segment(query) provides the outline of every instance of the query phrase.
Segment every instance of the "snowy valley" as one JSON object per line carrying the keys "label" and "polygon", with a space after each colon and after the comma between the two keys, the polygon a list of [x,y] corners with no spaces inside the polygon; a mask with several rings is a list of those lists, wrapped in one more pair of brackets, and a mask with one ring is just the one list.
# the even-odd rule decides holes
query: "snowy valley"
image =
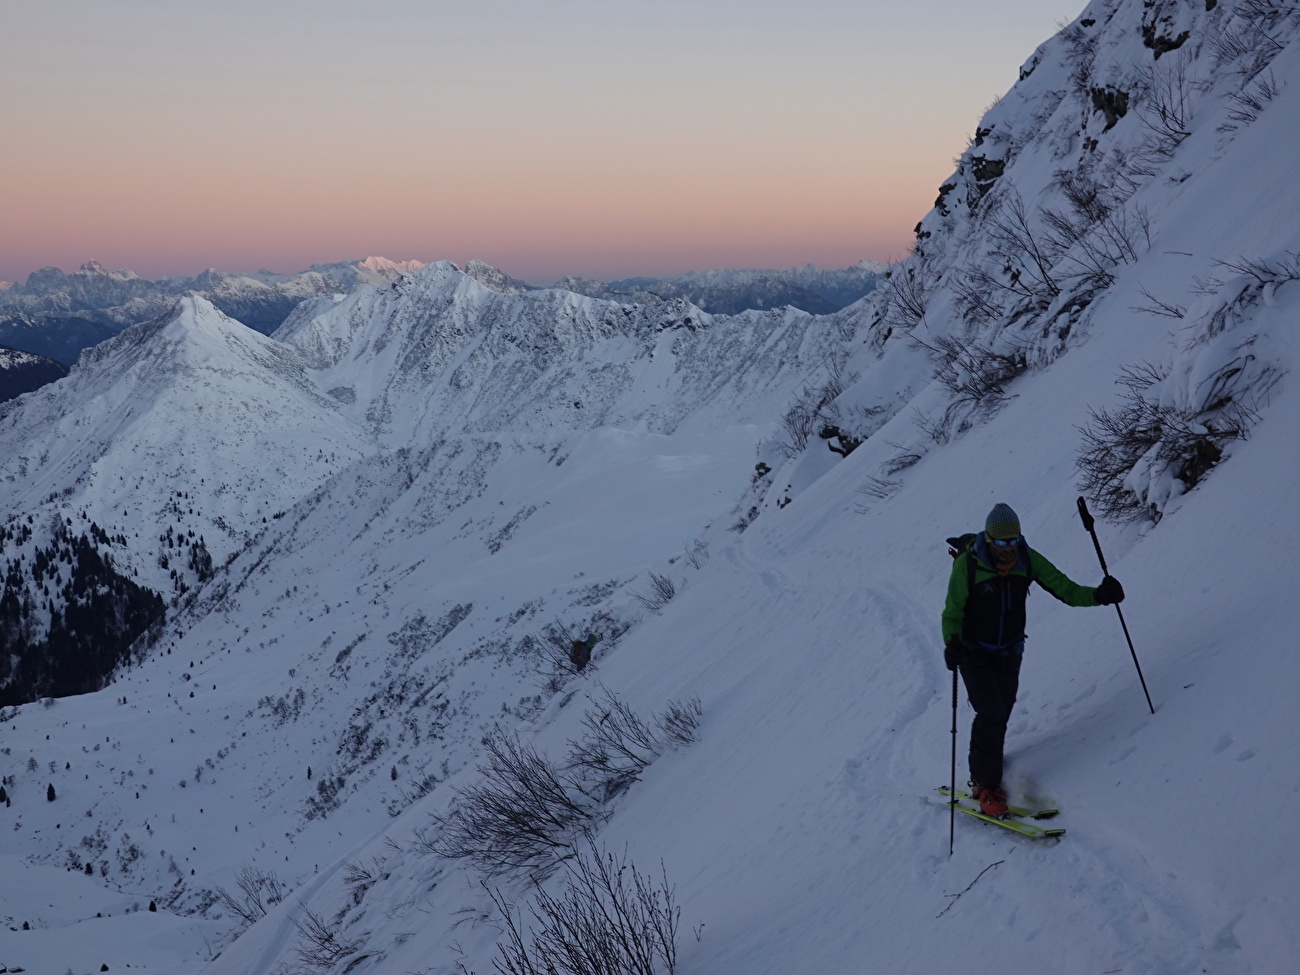
{"label": "snowy valley", "polygon": [[[0,709],[4,777],[0,965],[32,972],[152,971],[242,975],[531,972],[543,947],[549,903],[636,880],[653,919],[647,973],[935,972],[972,959],[1018,971],[1273,974],[1293,967],[1299,850],[1278,815],[1300,786],[1287,560],[1300,533],[1296,319],[1300,312],[1300,196],[1287,164],[1300,117],[1300,8],[1280,0],[1096,0],[1025,63],[1018,83],[986,115],[917,233],[917,248],[864,299],[830,316],[785,309],[714,316],[681,299],[644,303],[514,286],[495,269],[435,263],[383,283],[306,300],[268,337],[195,297],[85,353],[69,376],[0,406],[6,685],[20,672],[14,652],[78,638],[73,621],[96,593],[129,583],[167,603],[164,619],[121,648],[106,687]],[[949,813],[934,788],[947,780],[952,708],[938,624],[950,567],[944,538],[978,528],[994,502],[1011,503],[1031,544],[1079,583],[1102,575],[1074,506],[1087,495],[1157,710],[1150,715],[1114,612],[1033,596],[1020,700],[1010,728],[1007,784],[1014,796],[1059,806],[1063,839],[1039,843],[963,818],[949,857]],[[550,796],[522,830],[491,790]],[[586,634],[602,637],[582,670],[568,652]]]}

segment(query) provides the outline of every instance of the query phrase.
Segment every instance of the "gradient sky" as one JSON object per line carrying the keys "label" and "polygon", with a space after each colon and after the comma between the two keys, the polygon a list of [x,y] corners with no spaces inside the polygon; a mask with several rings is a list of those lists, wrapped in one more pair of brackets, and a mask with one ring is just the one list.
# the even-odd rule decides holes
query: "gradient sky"
{"label": "gradient sky", "polygon": [[0,280],[20,281],[42,265],[72,269],[91,257],[151,277],[219,269],[296,271],[315,263],[365,257],[484,260],[535,284],[566,274],[608,278],[718,267],[848,266],[863,258],[885,261],[902,257],[983,110],[1012,84],[1035,47],[1083,10],[1078,0],[571,0],[0,0]]}

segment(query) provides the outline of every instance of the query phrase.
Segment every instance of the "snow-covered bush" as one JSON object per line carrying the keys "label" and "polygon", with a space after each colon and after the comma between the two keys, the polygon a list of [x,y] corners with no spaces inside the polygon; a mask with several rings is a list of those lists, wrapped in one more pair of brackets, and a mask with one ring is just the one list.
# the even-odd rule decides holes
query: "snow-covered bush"
{"label": "snow-covered bush", "polygon": [[1170,303],[1153,299],[1152,314],[1177,316],[1187,322],[1181,342],[1162,366],[1146,364],[1124,368],[1117,382],[1128,390],[1118,407],[1090,411],[1090,420],[1081,430],[1083,445],[1076,463],[1081,475],[1080,486],[1104,516],[1120,519],[1147,518],[1158,522],[1171,500],[1191,489],[1221,460],[1230,442],[1247,437],[1261,407],[1284,370],[1266,332],[1243,328],[1265,307],[1275,306],[1277,289],[1300,278],[1300,254],[1286,253],[1278,257],[1221,264],[1236,276],[1202,284],[1199,304],[1186,311]]}
{"label": "snow-covered bush", "polygon": [[1157,390],[1167,377],[1155,366],[1128,367],[1117,382],[1129,390],[1120,406],[1110,410],[1090,410],[1090,420],[1081,430],[1083,446],[1076,465],[1081,473],[1080,486],[1103,516],[1123,520],[1146,517],[1157,522],[1171,493],[1182,493],[1196,485],[1221,458],[1228,442],[1244,436],[1249,416],[1240,408],[1224,410],[1179,408],[1160,401]]}

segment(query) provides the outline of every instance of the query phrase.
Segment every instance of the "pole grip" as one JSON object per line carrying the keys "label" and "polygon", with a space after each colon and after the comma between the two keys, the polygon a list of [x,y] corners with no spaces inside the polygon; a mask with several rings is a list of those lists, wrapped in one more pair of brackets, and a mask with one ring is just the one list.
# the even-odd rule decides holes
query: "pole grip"
{"label": "pole grip", "polygon": [[1095,529],[1095,520],[1088,510],[1085,498],[1081,496],[1077,499],[1078,510],[1085,529],[1091,536],[1098,559],[1104,575],[1108,575],[1109,571]]}
{"label": "pole grip", "polygon": [[1084,527],[1087,532],[1093,532],[1095,523],[1094,519],[1088,510],[1085,498],[1080,496],[1077,500],[1078,511]]}

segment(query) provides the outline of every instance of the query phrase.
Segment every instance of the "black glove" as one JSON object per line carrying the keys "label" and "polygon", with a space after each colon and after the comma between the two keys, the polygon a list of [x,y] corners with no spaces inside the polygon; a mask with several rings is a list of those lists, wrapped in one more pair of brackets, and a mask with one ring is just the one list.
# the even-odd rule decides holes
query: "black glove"
{"label": "black glove", "polygon": [[949,640],[945,646],[944,651],[944,662],[948,670],[952,671],[956,671],[961,664],[964,653],[964,648],[958,639],[955,637]]}
{"label": "black glove", "polygon": [[1095,587],[1094,594],[1097,605],[1104,605],[1116,604],[1122,602],[1125,597],[1124,591],[1118,580],[1107,574],[1099,586]]}

